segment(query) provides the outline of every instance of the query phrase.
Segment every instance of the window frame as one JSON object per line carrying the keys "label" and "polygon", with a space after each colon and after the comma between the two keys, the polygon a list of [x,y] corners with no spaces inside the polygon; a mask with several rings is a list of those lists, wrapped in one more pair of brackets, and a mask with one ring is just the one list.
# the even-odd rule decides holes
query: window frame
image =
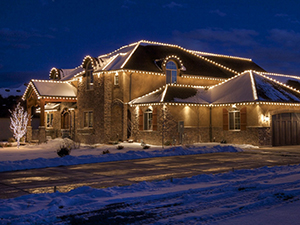
{"label": "window frame", "polygon": [[240,110],[236,109],[231,109],[233,110],[228,111],[228,130],[231,131],[240,131],[241,129],[241,114]]}
{"label": "window frame", "polygon": [[153,131],[153,110],[149,108],[148,108],[144,111],[143,116],[143,130],[146,131]]}
{"label": "window frame", "polygon": [[[165,68],[166,72],[166,83],[169,84],[177,83],[178,71],[178,67],[177,63],[173,60],[169,60],[166,64]],[[168,68],[168,65],[175,66],[177,68]],[[172,62],[172,65],[171,64]]]}
{"label": "window frame", "polygon": [[93,128],[94,124],[94,120],[93,111],[84,111],[83,114],[83,127],[86,128]]}
{"label": "window frame", "polygon": [[114,84],[115,86],[119,86],[119,75],[117,71],[116,74],[114,76]]}
{"label": "window frame", "polygon": [[[46,115],[46,121],[45,119],[46,124],[46,128],[50,129],[53,128],[54,113],[52,112],[47,112]],[[50,117],[52,118],[49,118]]]}

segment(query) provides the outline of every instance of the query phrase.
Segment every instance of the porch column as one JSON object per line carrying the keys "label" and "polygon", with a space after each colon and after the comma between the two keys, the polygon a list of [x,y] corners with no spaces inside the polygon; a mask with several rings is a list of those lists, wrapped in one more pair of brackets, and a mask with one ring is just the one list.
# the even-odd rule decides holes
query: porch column
{"label": "porch column", "polygon": [[39,135],[39,142],[45,142],[46,140],[45,122],[45,101],[46,100],[42,99],[40,101],[40,110],[41,108],[40,118]]}
{"label": "porch column", "polygon": [[40,105],[39,103],[41,111],[40,116],[40,126],[43,126],[44,128],[45,124],[45,101],[46,100],[42,99],[40,101]]}
{"label": "porch column", "polygon": [[26,102],[27,108],[27,112],[29,117],[27,126],[26,139],[27,142],[31,142],[32,138],[32,132],[31,119],[32,121],[31,117],[32,117],[31,113],[32,109],[32,105],[29,102],[27,98]]}

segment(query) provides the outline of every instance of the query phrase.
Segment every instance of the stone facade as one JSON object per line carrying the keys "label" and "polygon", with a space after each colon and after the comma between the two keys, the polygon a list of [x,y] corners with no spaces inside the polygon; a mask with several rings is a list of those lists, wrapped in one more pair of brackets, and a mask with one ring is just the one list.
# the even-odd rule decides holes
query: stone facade
{"label": "stone facade", "polygon": [[[159,123],[156,131],[148,131],[138,130],[138,115],[135,113],[134,117],[136,121],[134,128],[135,132],[133,136],[136,141],[143,141],[150,144],[157,144],[159,145],[163,143],[180,144],[188,144],[206,142],[221,142],[241,144],[250,144],[258,146],[265,145],[271,145],[271,132],[270,123],[264,124],[259,120],[260,114],[258,113],[261,109],[257,106],[247,106],[248,113],[252,113],[247,118],[247,125],[245,130],[238,130],[232,131],[223,129],[222,112],[223,107],[216,107],[212,109],[211,116],[211,129],[210,126],[210,115],[208,107],[198,107],[176,106],[167,106],[167,113],[169,114],[163,123],[161,109],[163,108],[160,106],[160,113],[158,113],[158,119]],[[179,121],[184,121],[185,126],[183,135],[181,137],[177,126]],[[144,111],[148,107],[139,107]],[[163,135],[163,126],[165,131]],[[137,111],[135,108],[133,112]]]}

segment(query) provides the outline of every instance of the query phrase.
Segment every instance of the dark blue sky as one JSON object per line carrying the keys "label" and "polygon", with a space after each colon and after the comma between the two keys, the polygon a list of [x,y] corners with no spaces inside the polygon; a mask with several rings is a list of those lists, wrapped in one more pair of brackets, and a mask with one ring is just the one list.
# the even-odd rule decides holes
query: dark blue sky
{"label": "dark blue sky", "polygon": [[52,67],[65,68],[73,68],[81,64],[83,59],[87,55],[96,56],[110,52],[122,46],[142,39],[175,44],[191,49],[251,58],[262,67],[268,71],[289,74],[300,75],[300,1],[256,0],[249,1],[215,0],[155,0],[149,1],[127,0],[111,1],[93,0],[8,0],[0,2],[0,87],[6,87],[28,82],[31,78],[48,79],[49,72]]}

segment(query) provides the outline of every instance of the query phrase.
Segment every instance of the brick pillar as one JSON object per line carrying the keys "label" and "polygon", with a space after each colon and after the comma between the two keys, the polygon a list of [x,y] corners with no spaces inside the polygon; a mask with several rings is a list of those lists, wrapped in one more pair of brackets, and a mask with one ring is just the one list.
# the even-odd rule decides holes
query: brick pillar
{"label": "brick pillar", "polygon": [[109,74],[105,74],[104,81],[104,136],[103,141],[104,143],[108,143],[110,141],[111,137],[111,121],[112,95],[112,85],[113,85],[111,77],[113,75]]}
{"label": "brick pillar", "polygon": [[[31,142],[32,138],[32,126],[27,126],[26,139],[27,142]],[[29,120],[31,120],[30,118]]]}
{"label": "brick pillar", "polygon": [[39,126],[39,135],[38,133],[39,142],[41,143],[46,141],[46,131],[45,126]]}

